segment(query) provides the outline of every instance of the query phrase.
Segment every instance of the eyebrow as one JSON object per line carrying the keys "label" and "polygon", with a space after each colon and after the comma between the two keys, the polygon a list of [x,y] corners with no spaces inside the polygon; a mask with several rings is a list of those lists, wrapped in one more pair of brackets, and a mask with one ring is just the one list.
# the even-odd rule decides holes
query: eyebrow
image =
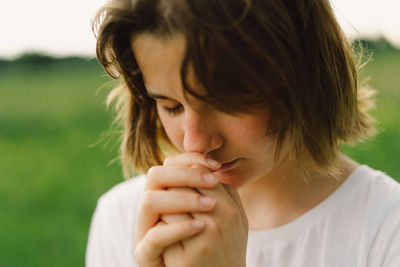
{"label": "eyebrow", "polygon": [[148,96],[154,99],[159,99],[172,100],[172,99],[166,96],[157,94],[153,94],[149,92],[148,93],[147,92]]}

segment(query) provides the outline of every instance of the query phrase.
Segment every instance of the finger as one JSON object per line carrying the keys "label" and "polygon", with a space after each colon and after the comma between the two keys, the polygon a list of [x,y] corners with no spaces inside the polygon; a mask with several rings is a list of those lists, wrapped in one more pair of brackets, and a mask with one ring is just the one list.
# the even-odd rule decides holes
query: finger
{"label": "finger", "polygon": [[[232,200],[236,203],[238,195],[237,191],[234,187],[220,183],[219,183],[213,188],[196,188],[196,191],[200,193],[202,195],[215,197],[215,198],[219,204],[227,203],[229,205],[233,205]],[[202,165],[196,164],[195,164],[190,167],[193,169],[201,171],[205,171],[208,169]],[[241,201],[239,201],[240,203],[241,205]],[[235,193],[236,191],[237,195]]]}
{"label": "finger", "polygon": [[[177,214],[162,214],[160,217],[162,222],[167,223],[165,224],[170,224],[187,220],[190,220],[194,218],[189,214],[191,213],[179,213]],[[187,188],[169,188],[169,191],[186,192],[191,193],[196,192],[196,193],[198,192],[193,189]]]}
{"label": "finger", "polygon": [[155,166],[150,169],[147,174],[146,183],[146,190],[159,190],[163,189],[167,187],[182,187],[205,188],[211,188],[215,187],[218,182],[218,180],[215,175],[210,172],[210,170],[204,167],[202,169],[198,168],[193,168],[185,166],[173,165],[167,166]]}
{"label": "finger", "polygon": [[150,229],[146,234],[142,241],[138,244],[135,250],[135,256],[136,260],[144,266],[148,266],[150,262],[151,263],[158,262],[160,258],[162,253],[166,247],[170,246],[179,241],[190,237],[200,232],[204,227],[204,222],[196,220],[192,220],[188,221],[185,221],[168,225],[159,225]]}
{"label": "finger", "polygon": [[215,188],[211,189],[202,189],[198,188],[197,190],[201,195],[206,196],[214,197],[216,201],[214,208],[210,212],[206,213],[198,213],[194,212],[190,214],[195,218],[203,219],[204,218],[217,213],[226,214],[229,210],[234,209],[238,209],[241,214],[245,214],[242,202],[236,188],[230,185],[219,183]]}
{"label": "finger", "polygon": [[[245,217],[245,211],[239,194],[236,187],[226,184],[219,183],[214,189],[196,189],[199,193],[205,196],[210,196],[215,198],[217,204],[212,211],[217,211],[217,209],[223,212],[230,208],[235,207],[239,209],[241,214]],[[197,218],[196,215],[192,217]]]}
{"label": "finger", "polygon": [[164,166],[169,165],[177,165],[182,164],[188,166],[190,166],[194,164],[198,164],[203,165],[210,169],[214,171],[218,170],[221,166],[221,163],[204,154],[192,152],[186,152],[188,153],[183,153],[167,157],[164,161]]}
{"label": "finger", "polygon": [[159,221],[156,225],[156,227],[159,226],[167,225],[168,224],[163,221]]}
{"label": "finger", "polygon": [[[221,196],[224,197],[229,196],[229,198],[233,200],[236,203],[241,205],[242,204],[237,188],[233,186],[228,184],[218,183],[218,186],[217,186],[211,190],[206,190],[209,188],[204,188],[204,190],[200,188],[198,188],[198,192],[204,195],[209,195],[218,198]],[[201,171],[205,170],[204,166],[198,165],[196,164],[191,167]]]}
{"label": "finger", "polygon": [[222,183],[218,183],[214,188],[209,188],[211,189],[205,188],[198,188],[196,189],[201,195],[213,197],[215,198],[218,204],[218,205],[224,203],[229,203],[233,202],[233,199],[231,195]]}
{"label": "finger", "polygon": [[193,190],[189,192],[178,191],[174,190],[155,190],[153,191],[146,191],[143,196],[140,208],[145,209],[146,213],[165,214],[169,214],[189,212],[199,212],[208,211],[214,207],[215,203],[215,198],[211,196],[204,196],[199,194]]}
{"label": "finger", "polygon": [[163,259],[165,266],[177,266],[177,261],[178,261],[184,257],[184,250],[181,241],[179,242],[174,244],[166,248],[163,253]]}
{"label": "finger", "polygon": [[160,190],[156,190],[154,191],[146,191],[143,195],[139,206],[137,224],[135,230],[135,242],[139,242],[143,238],[147,231],[155,225],[159,219],[161,214],[170,214],[196,212],[206,212],[212,210],[215,205],[215,198],[207,196],[203,196],[197,193],[191,192],[168,191]]}
{"label": "finger", "polygon": [[[163,253],[163,258],[165,266],[176,266],[177,259],[182,259],[183,257],[184,252],[182,244],[182,240],[166,248]],[[191,220],[194,218],[188,213],[181,213],[179,214],[165,214],[161,215],[161,219],[163,223],[171,224],[174,223]],[[193,192],[194,190],[195,189],[185,188],[171,188],[168,190],[172,190],[186,192]]]}
{"label": "finger", "polygon": [[160,216],[160,218],[164,223],[169,224],[170,224],[187,220],[190,220],[194,218],[188,213],[180,213],[178,214],[164,214]]}

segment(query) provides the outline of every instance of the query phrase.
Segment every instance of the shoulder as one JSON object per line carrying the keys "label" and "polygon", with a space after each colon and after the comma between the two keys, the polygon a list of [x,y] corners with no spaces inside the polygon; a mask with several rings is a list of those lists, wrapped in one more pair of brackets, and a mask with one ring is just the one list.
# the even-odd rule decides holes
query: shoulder
{"label": "shoulder", "polygon": [[126,205],[137,203],[140,199],[140,198],[143,193],[145,185],[146,179],[145,175],[139,175],[124,181],[116,185],[109,190],[100,197],[97,204],[111,205],[115,204]]}
{"label": "shoulder", "polygon": [[400,223],[400,213],[398,213],[400,210],[400,183],[386,174],[380,171],[374,170],[369,167],[364,165],[362,171],[360,174],[364,173],[364,177],[358,177],[361,179],[366,179],[366,187],[364,192],[368,198],[368,204],[369,206],[381,211],[382,216],[386,219],[397,219]]}
{"label": "shoulder", "polygon": [[389,196],[399,196],[400,192],[400,184],[395,180],[386,174],[380,171],[376,170],[373,169],[365,165],[363,166],[366,171],[364,172],[369,173],[371,183],[378,193],[380,191],[387,193],[389,193]]}
{"label": "shoulder", "polygon": [[381,205],[380,209],[384,207],[390,208],[394,205],[398,205],[400,198],[400,184],[395,180],[386,174],[380,171],[373,169],[366,165],[362,165],[355,170],[350,176],[349,186],[353,187],[355,195],[361,195],[365,198],[367,206],[373,206]]}
{"label": "shoulder", "polygon": [[[136,222],[136,216],[141,196],[144,190],[145,184],[145,175],[140,175],[117,184],[101,196],[98,200],[96,208],[92,218],[87,245],[86,256],[86,266],[135,266],[132,252],[135,245],[133,241],[134,230]],[[132,263],[129,265],[123,265],[127,262]]]}
{"label": "shoulder", "polygon": [[[393,222],[400,207],[400,184],[395,180],[383,172],[375,170],[366,165],[361,165],[355,170],[350,175],[343,183],[334,194],[331,203],[333,208],[327,213],[332,216],[333,220],[337,220],[344,217],[346,223],[352,223],[354,229],[360,232],[367,247],[371,246],[373,239],[385,225],[385,222],[389,220]],[[400,216],[396,219],[400,222]]]}
{"label": "shoulder", "polygon": [[367,266],[400,266],[400,255],[397,250],[400,246],[400,184],[395,180],[386,174],[380,171],[374,170],[369,167],[364,165],[359,168],[353,181],[359,181],[359,185],[363,189],[358,192],[359,195],[364,194],[365,203],[365,208],[363,216],[363,222],[362,226],[364,230],[364,235],[362,240],[368,255],[368,261],[371,265]]}
{"label": "shoulder", "polygon": [[368,197],[368,206],[374,211],[376,219],[380,219],[382,223],[383,223],[389,220],[393,222],[394,218],[400,224],[400,184],[395,180],[386,174],[380,171],[374,170],[366,166],[364,172],[369,173],[369,177],[366,177],[368,180],[366,193]]}
{"label": "shoulder", "polygon": [[136,223],[136,216],[140,201],[145,185],[145,175],[140,175],[117,184],[99,198],[97,204],[92,220],[92,226],[96,225],[103,225],[103,228],[108,228],[112,227],[115,231],[130,231],[130,228]]}
{"label": "shoulder", "polygon": [[364,219],[368,221],[368,225],[373,226],[374,223],[376,227],[385,220],[396,208],[400,207],[400,184],[395,180],[383,172],[373,169],[365,165],[359,167],[350,175],[348,183],[349,187],[348,187],[351,191],[349,195],[354,202],[358,203],[358,208],[364,210]]}
{"label": "shoulder", "polygon": [[375,170],[370,189],[372,197],[369,202],[369,206],[373,207],[369,217],[368,224],[376,226],[376,231],[373,232],[374,235],[369,248],[368,259],[370,266],[400,266],[400,256],[399,252],[400,244],[400,184],[390,177],[385,174]]}

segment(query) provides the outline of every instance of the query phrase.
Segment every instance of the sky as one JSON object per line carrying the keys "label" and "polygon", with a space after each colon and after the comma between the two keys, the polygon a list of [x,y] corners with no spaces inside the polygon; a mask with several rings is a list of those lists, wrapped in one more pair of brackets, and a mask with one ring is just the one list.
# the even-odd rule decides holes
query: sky
{"label": "sky", "polygon": [[[90,26],[90,20],[98,9],[104,4],[107,0],[21,0],[17,1],[7,0],[0,0],[1,5],[0,28],[0,57],[11,59],[25,52],[42,52],[56,56],[68,56],[72,55],[87,56],[94,56],[95,46],[95,39]],[[374,38],[384,36],[393,44],[400,47],[400,0],[330,0],[339,22],[346,33],[350,37],[368,36]]]}

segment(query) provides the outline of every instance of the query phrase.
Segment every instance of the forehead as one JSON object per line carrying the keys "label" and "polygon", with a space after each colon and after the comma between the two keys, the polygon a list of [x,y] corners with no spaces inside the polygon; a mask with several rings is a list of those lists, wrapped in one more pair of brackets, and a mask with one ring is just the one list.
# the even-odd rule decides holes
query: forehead
{"label": "forehead", "polygon": [[185,42],[184,37],[180,35],[176,35],[169,37],[158,37],[148,34],[140,34],[131,39],[131,45],[135,58],[138,64],[146,86],[151,92],[156,93],[165,92],[166,87],[172,89],[181,88],[180,72],[185,46]]}

